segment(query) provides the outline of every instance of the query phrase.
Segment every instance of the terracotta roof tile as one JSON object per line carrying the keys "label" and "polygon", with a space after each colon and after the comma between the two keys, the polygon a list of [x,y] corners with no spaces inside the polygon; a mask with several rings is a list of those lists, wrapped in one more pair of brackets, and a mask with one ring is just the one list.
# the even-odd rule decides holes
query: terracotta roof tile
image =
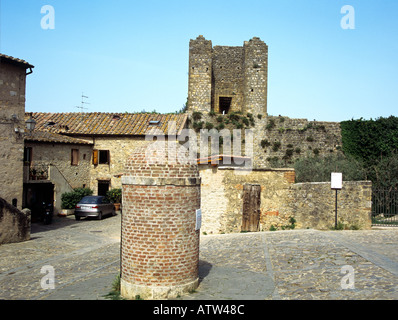
{"label": "terracotta roof tile", "polygon": [[0,53],[0,64],[3,60],[4,61],[20,65],[25,67],[26,68],[33,68],[35,67],[24,60],[17,58],[16,58],[3,54]]}
{"label": "terracotta roof tile", "polygon": [[[138,135],[144,135],[154,133],[157,129],[167,134],[169,125],[175,121],[178,135],[184,127],[187,120],[187,114],[169,114],[135,113],[33,113],[32,116],[36,123],[36,131],[44,131],[61,134],[74,135],[125,135],[129,136]],[[149,121],[160,121],[159,125],[151,125]],[[26,113],[26,119],[29,118],[30,113]]]}
{"label": "terracotta roof tile", "polygon": [[67,136],[50,132],[35,131],[31,134],[26,134],[24,138],[26,142],[44,142],[55,143],[76,144],[84,144],[91,145],[94,143],[91,141],[86,141],[88,140],[74,138]]}

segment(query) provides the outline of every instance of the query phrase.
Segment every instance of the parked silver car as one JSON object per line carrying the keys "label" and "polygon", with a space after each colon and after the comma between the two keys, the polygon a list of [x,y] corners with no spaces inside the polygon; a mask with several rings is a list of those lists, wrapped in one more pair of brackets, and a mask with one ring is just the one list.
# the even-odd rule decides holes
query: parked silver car
{"label": "parked silver car", "polygon": [[116,214],[114,205],[108,201],[107,197],[101,196],[86,196],[75,206],[75,219],[79,221],[81,217],[97,217],[98,220],[101,220],[104,215],[114,215]]}

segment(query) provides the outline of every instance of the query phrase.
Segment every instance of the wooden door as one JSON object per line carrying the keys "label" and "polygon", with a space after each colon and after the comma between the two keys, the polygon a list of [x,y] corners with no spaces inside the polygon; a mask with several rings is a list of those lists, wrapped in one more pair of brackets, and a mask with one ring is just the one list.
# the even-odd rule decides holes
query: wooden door
{"label": "wooden door", "polygon": [[243,207],[242,226],[241,231],[251,232],[255,232],[259,231],[260,217],[261,193],[261,185],[245,185],[243,191]]}

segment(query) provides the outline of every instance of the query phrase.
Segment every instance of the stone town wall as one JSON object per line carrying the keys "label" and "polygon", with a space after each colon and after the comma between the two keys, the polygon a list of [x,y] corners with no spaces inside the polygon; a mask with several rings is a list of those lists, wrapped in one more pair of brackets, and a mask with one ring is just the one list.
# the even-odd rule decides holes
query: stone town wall
{"label": "stone town wall", "polygon": [[[330,182],[324,182],[322,183],[300,183],[292,185],[288,194],[287,201],[288,206],[296,219],[298,228],[312,228],[324,230],[329,229],[335,226],[335,190],[331,190]],[[344,228],[353,229],[371,229],[371,204],[372,185],[370,181],[358,181],[356,182],[343,182],[343,189],[338,191],[338,223],[344,224]]]}
{"label": "stone town wall", "polygon": [[[240,232],[242,223],[243,187],[246,184],[256,184],[261,185],[261,230],[267,230],[268,223],[274,220],[275,216],[280,224],[287,224],[290,217],[290,212],[279,209],[284,206],[284,200],[288,193],[289,188],[294,181],[295,174],[293,169],[252,170],[248,170],[205,166],[201,165],[199,169],[202,181],[201,188],[202,232],[209,234]],[[278,212],[277,217],[275,212]]]}
{"label": "stone town wall", "polygon": [[[191,117],[189,123],[190,128],[196,129],[198,136],[197,140],[199,143],[199,131],[197,128],[198,123],[202,123],[202,128],[211,125],[211,127],[220,131],[225,129],[229,130],[232,136],[233,130],[240,129],[242,140],[241,151],[242,155],[247,155],[245,152],[249,140],[245,135],[245,129],[249,129],[253,131],[253,166],[256,168],[266,168],[275,167],[275,164],[280,165],[289,166],[293,164],[296,159],[307,156],[325,156],[341,153],[342,141],[340,123],[336,122],[312,121],[305,119],[297,119],[279,116],[270,116],[266,117],[262,114],[239,114],[232,115],[218,115],[212,116],[208,114],[202,114],[200,119],[195,121]],[[226,153],[222,143],[220,144],[220,153]],[[233,149],[231,147],[231,153],[236,154]]]}
{"label": "stone town wall", "polygon": [[259,152],[255,156],[255,162],[257,166],[267,165],[274,160],[292,163],[297,159],[304,156],[315,156],[313,155],[325,156],[341,152],[342,141],[340,123],[336,122],[312,121],[305,119],[297,119],[279,116],[268,116],[265,123],[255,129],[260,131],[255,137],[255,144],[257,148],[260,146]]}
{"label": "stone town wall", "polygon": [[[243,193],[243,185],[248,184],[261,185],[260,231],[268,231],[272,227],[280,230],[291,225],[291,218],[296,219],[296,228],[328,229],[334,226],[334,192],[330,188],[330,183],[306,183],[294,184],[295,174],[294,169],[266,169],[250,170],[205,166],[200,166],[201,186],[201,205],[203,217],[203,223],[201,231],[206,234],[211,234],[240,232],[242,223]],[[371,182],[345,182],[343,188],[339,193],[339,219],[346,227],[351,228],[369,229],[371,225],[370,213],[371,203]]]}
{"label": "stone town wall", "polygon": [[25,85],[26,77],[24,68],[17,67],[6,63],[1,63],[0,72],[0,164],[0,175],[1,179],[0,194],[7,202],[12,203],[13,198],[17,200],[17,208],[22,209],[23,177],[23,165],[24,143],[23,135],[22,131],[25,130],[24,116],[25,112]]}
{"label": "stone town wall", "polygon": [[31,218],[30,213],[24,210],[23,212],[8,203],[4,199],[0,198],[0,245],[3,244],[21,242],[25,241],[30,240]]}

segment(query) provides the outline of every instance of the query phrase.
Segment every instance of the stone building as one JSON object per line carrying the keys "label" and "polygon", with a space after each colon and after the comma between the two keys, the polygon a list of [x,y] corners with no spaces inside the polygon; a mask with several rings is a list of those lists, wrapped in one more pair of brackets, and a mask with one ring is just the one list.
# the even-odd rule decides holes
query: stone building
{"label": "stone building", "polygon": [[[211,147],[205,146],[209,161],[202,157],[198,160],[201,179],[201,205],[203,217],[202,233],[219,233],[268,230],[272,227],[277,228],[289,228],[293,218],[298,228],[315,228],[324,229],[332,226],[334,217],[332,203],[334,198],[329,183],[317,184],[295,184],[295,171],[290,168],[296,159],[306,156],[324,156],[340,153],[342,143],[340,124],[335,122],[315,121],[268,115],[267,110],[268,46],[257,37],[245,42],[242,47],[213,46],[211,41],[200,36],[190,41],[189,52],[189,80],[187,112],[189,116],[189,126],[197,132],[200,137],[213,129],[219,133],[219,139],[211,140],[221,147],[215,155]],[[348,226],[370,229],[370,182],[345,182],[342,194],[344,201],[344,209],[341,213],[341,221]],[[249,166],[237,168],[235,161],[251,157]]]}
{"label": "stone building", "polygon": [[0,169],[0,197],[22,210],[23,171],[24,142],[25,122],[24,118],[25,112],[25,104],[26,76],[32,72],[33,66],[27,62],[23,60],[0,54],[0,160],[1,164]]}
{"label": "stone building", "polygon": [[[54,146],[50,143],[43,145],[39,148],[36,140],[33,152],[33,158],[39,159],[42,164],[50,164],[52,160],[47,157],[46,153],[54,151],[59,159],[63,159],[56,165],[59,170],[73,188],[85,186],[93,190],[94,194],[103,195],[111,188],[121,188],[121,178],[124,168],[125,162],[134,149],[145,143],[146,139],[150,140],[159,135],[164,136],[170,134],[174,140],[186,125],[187,114],[125,113],[33,113],[32,116],[36,123],[35,135],[45,133],[64,137],[65,141]],[[73,156],[78,157],[79,161],[78,165],[73,165]]]}
{"label": "stone building", "polygon": [[[202,129],[228,130],[232,133],[236,129],[240,129],[242,133],[242,155],[249,156],[244,152],[246,144],[251,143],[245,135],[245,129],[249,129],[253,133],[252,156],[252,164],[254,168],[260,168],[272,167],[276,163],[291,163],[298,158],[307,155],[311,156],[316,155],[323,156],[341,152],[341,131],[339,123],[319,121],[309,121],[305,119],[293,119],[281,116],[268,116],[267,109],[268,68],[268,47],[263,41],[256,37],[244,42],[243,46],[239,47],[223,46],[212,46],[212,42],[201,35],[194,40],[190,40],[189,53],[189,78],[187,111],[189,115],[189,125],[198,132]],[[239,155],[236,151],[232,149],[232,154]]]}
{"label": "stone building", "polygon": [[90,183],[90,170],[93,145],[92,141],[83,140],[49,132],[42,132],[37,130],[25,136],[24,165],[24,183],[23,206],[32,209],[32,221],[37,221],[41,202],[54,203],[54,213],[57,214],[61,213],[61,195],[66,192],[70,192],[75,188],[81,188],[88,187]]}
{"label": "stone building", "polygon": [[245,42],[242,47],[218,46],[212,47],[212,42],[200,35],[197,39],[190,41],[189,58],[189,81],[188,104],[188,112],[197,112],[208,113],[212,111],[219,114],[227,114],[231,112],[238,111],[245,113],[260,114],[267,115],[267,86],[268,64],[268,48],[266,44],[257,37]]}

